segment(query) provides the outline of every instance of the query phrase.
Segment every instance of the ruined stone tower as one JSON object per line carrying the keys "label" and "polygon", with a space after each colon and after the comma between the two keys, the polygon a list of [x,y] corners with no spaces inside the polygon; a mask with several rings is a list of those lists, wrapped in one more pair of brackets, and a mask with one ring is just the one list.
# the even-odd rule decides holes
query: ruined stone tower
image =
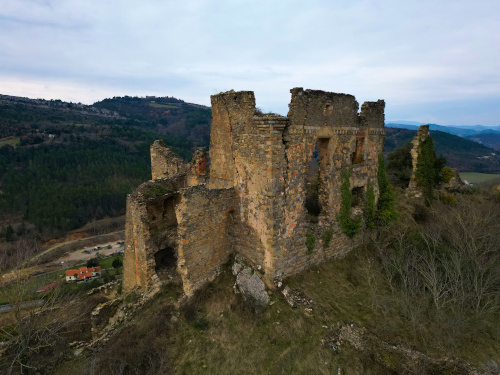
{"label": "ruined stone tower", "polygon": [[[124,287],[127,291],[136,286],[146,289],[161,267],[171,265],[182,277],[184,291],[188,295],[215,278],[230,254],[240,254],[261,276],[271,289],[274,281],[293,274],[327,259],[344,255],[353,245],[353,241],[340,231],[336,219],[341,200],[341,175],[343,170],[351,170],[350,183],[358,205],[362,210],[367,182],[373,183],[377,195],[377,159],[383,148],[385,134],[384,123],[384,101],[365,102],[358,113],[359,105],[353,96],[296,88],[291,90],[292,97],[287,118],[275,114],[264,115],[256,113],[254,93],[249,91],[236,92],[231,91],[212,96],[212,116],[210,154],[210,176],[206,175],[206,158],[202,152],[196,152],[190,164],[182,165],[176,156],[158,141],[152,146],[152,180],[142,185],[127,198],[127,212]],[[319,215],[312,220],[306,208],[306,185],[316,158],[318,172],[314,173],[318,195]],[[306,247],[306,235],[314,236],[316,243],[314,250]],[[333,234],[333,239],[326,244],[321,239],[326,230]]]}

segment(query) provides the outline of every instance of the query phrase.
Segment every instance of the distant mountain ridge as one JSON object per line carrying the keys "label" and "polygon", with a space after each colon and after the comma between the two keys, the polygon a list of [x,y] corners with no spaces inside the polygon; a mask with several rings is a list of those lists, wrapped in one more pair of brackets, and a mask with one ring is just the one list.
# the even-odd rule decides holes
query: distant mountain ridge
{"label": "distant mountain ridge", "polygon": [[[431,135],[434,141],[435,148],[437,155],[444,156],[447,160],[447,165],[457,169],[461,172],[467,172],[471,171],[483,173],[500,173],[500,154],[494,149],[462,137],[441,131],[431,130]],[[411,141],[416,133],[416,130],[411,129],[386,127],[385,152],[391,152],[396,148],[404,146],[407,142]]]}
{"label": "distant mountain ridge", "polygon": [[[446,126],[435,124],[429,124],[431,130],[436,130],[460,136],[465,137],[483,132],[496,133],[500,133],[500,126],[467,125],[461,126]],[[413,122],[409,121],[404,121],[392,122],[391,121],[384,123],[387,127],[417,130],[422,123]]]}
{"label": "distant mountain ridge", "polygon": [[[467,125],[461,126],[445,126],[434,124],[430,124],[430,130],[439,131],[459,136],[494,149],[496,150],[500,150],[500,126]],[[390,122],[390,121],[386,123],[386,127],[397,128],[402,129],[417,130],[419,126],[419,122],[405,121]]]}

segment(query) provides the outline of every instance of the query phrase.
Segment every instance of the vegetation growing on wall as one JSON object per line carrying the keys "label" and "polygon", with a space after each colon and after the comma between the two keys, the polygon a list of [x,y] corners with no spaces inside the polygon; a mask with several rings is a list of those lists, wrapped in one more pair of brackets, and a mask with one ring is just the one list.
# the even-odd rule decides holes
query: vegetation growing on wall
{"label": "vegetation growing on wall", "polygon": [[310,234],[306,234],[306,241],[305,243],[308,250],[308,254],[312,254],[313,251],[315,247],[316,242],[316,238],[314,235]]}
{"label": "vegetation growing on wall", "polygon": [[447,183],[453,178],[455,174],[453,169],[447,166],[446,166],[442,168],[441,173],[441,181],[445,183]]}
{"label": "vegetation growing on wall", "polygon": [[327,248],[329,245],[333,236],[333,230],[334,229],[330,228],[324,232],[322,236],[323,246],[325,248]]}
{"label": "vegetation growing on wall", "polygon": [[350,237],[354,237],[359,231],[361,222],[361,219],[353,220],[350,215],[353,198],[350,186],[350,171],[344,170],[342,173],[341,198],[341,206],[339,214],[337,216],[337,220],[342,230],[346,235]]}
{"label": "vegetation growing on wall", "polygon": [[375,228],[376,224],[376,215],[375,196],[374,187],[372,183],[368,181],[366,192],[366,196],[365,219],[365,223],[366,227],[371,229]]}

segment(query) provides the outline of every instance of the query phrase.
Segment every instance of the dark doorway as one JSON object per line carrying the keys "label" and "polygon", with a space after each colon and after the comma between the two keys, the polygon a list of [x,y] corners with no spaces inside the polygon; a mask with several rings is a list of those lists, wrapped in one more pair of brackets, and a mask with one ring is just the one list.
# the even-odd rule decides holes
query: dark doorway
{"label": "dark doorway", "polygon": [[363,207],[364,197],[364,191],[363,187],[356,187],[352,189],[352,200],[351,207]]}
{"label": "dark doorway", "polygon": [[328,204],[328,193],[327,184],[329,180],[329,167],[330,163],[329,156],[329,138],[318,138],[314,150],[307,176],[306,185],[306,199],[305,204],[310,221],[317,222],[319,216]]}
{"label": "dark doorway", "polygon": [[168,247],[161,250],[154,254],[155,262],[155,270],[157,273],[165,271],[175,271],[177,263],[177,256],[175,251],[172,247]]}
{"label": "dark doorway", "polygon": [[308,217],[310,221],[317,222],[317,218],[321,212],[319,201],[319,159],[318,142],[316,142],[311,161],[306,177],[306,193],[305,206],[308,213]]}

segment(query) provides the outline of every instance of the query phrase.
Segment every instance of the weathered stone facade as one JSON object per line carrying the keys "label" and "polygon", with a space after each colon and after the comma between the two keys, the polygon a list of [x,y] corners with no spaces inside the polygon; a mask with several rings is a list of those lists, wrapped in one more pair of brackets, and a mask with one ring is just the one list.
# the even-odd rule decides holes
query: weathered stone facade
{"label": "weathered stone facade", "polygon": [[412,166],[412,173],[410,181],[408,188],[408,193],[413,194],[420,195],[421,193],[416,180],[416,175],[418,159],[419,155],[421,152],[421,145],[429,136],[429,125],[421,125],[412,141],[413,146],[411,150]]}
{"label": "weathered stone facade", "polygon": [[[249,91],[237,92],[231,91],[212,96],[212,119],[210,153],[210,176],[206,176],[206,157],[196,152],[190,165],[181,165],[165,146],[156,141],[152,148],[152,181],[144,184],[128,197],[124,281],[124,289],[129,290],[137,285],[146,289],[155,274],[163,253],[173,257],[182,279],[185,293],[191,295],[194,291],[215,278],[221,265],[226,262],[230,254],[239,254],[259,273],[268,287],[273,287],[275,280],[291,275],[329,258],[343,256],[353,245],[353,241],[342,233],[336,221],[341,201],[340,189],[342,170],[351,170],[350,186],[363,202],[367,183],[371,181],[377,194],[377,157],[383,150],[384,136],[384,101],[365,102],[358,113],[359,106],[354,96],[295,88],[291,90],[292,97],[287,118],[272,114],[264,115],[256,113],[254,93]],[[320,210],[318,217],[311,222],[305,205],[307,185],[315,155],[318,155],[317,191]],[[305,246],[306,235],[316,237],[316,247],[311,250]],[[327,243],[321,240],[324,232],[330,232],[332,239]]]}

